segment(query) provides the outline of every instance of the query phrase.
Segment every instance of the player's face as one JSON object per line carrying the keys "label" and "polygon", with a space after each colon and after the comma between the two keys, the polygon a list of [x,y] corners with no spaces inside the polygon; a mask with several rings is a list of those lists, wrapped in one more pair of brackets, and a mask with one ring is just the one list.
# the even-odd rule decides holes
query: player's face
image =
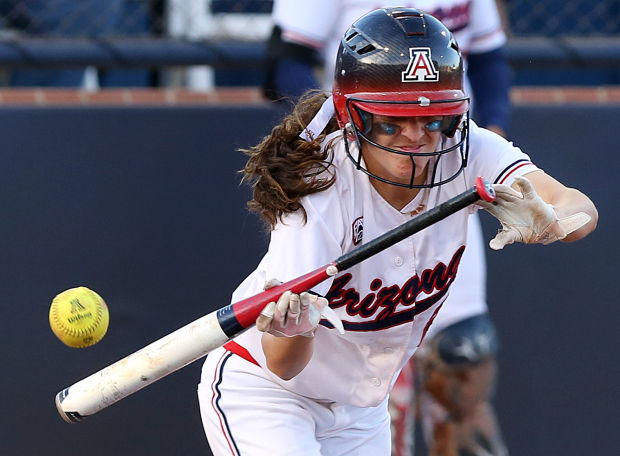
{"label": "player's face", "polygon": [[372,121],[372,128],[369,135],[370,139],[378,144],[403,153],[395,153],[384,150],[368,143],[364,143],[363,154],[367,169],[378,176],[386,179],[406,184],[410,182],[414,162],[415,170],[414,183],[419,184],[424,183],[427,174],[427,170],[431,157],[419,154],[435,152],[440,141],[444,118],[440,116],[426,117],[394,117],[374,115]]}

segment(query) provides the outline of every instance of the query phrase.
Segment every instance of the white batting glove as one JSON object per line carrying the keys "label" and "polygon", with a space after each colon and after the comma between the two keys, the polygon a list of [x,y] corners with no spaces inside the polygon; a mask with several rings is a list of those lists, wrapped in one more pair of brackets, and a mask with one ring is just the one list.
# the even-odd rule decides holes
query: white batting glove
{"label": "white batting glove", "polygon": [[[296,294],[286,291],[280,297],[277,302],[270,302],[263,310],[256,321],[256,326],[259,331],[267,332],[277,337],[292,337],[296,336],[313,337],[315,333],[322,316],[326,318],[340,333],[344,335],[344,329],[341,321],[334,311],[328,305],[328,301],[323,297],[305,292]],[[265,285],[265,290],[281,284],[278,280],[271,279]]]}
{"label": "white batting glove", "polygon": [[590,221],[590,216],[583,212],[559,219],[552,205],[543,201],[527,178],[518,175],[514,180],[521,192],[516,191],[509,186],[498,184],[493,185],[496,195],[494,202],[480,202],[479,204],[501,222],[502,228],[489,244],[492,249],[499,250],[506,245],[516,242],[520,242],[528,244],[539,243],[546,245],[564,238]]}

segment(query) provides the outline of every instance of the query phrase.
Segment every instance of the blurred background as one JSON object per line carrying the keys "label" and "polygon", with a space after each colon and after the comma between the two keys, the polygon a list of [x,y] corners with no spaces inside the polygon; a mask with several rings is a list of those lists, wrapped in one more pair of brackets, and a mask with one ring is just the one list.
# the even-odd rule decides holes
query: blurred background
{"label": "blurred background", "polygon": [[[266,41],[271,31],[270,0],[0,0],[0,236],[2,259],[0,269],[2,389],[5,393],[0,421],[0,448],[3,454],[52,455],[83,452],[94,455],[209,455],[196,399],[200,360],[80,423],[70,425],[61,420],[53,402],[57,391],[228,302],[233,289],[256,265],[269,239],[257,219],[244,209],[250,191],[238,183],[244,158],[236,149],[257,143],[281,117],[281,108],[264,99],[261,92]],[[513,77],[511,138],[554,176],[590,195],[600,210],[599,230],[577,244],[488,251],[490,312],[499,329],[502,346],[496,406],[512,455],[617,455],[620,451],[617,428],[620,374],[617,351],[620,293],[618,282],[618,187],[615,180],[620,163],[616,134],[620,125],[620,0],[506,0],[501,3],[509,36],[506,51]],[[63,347],[48,327],[48,308],[56,293],[82,284],[101,294],[110,307],[110,329],[102,342],[86,350]],[[494,219],[482,218],[487,238],[498,229]]]}
{"label": "blurred background", "polygon": [[[2,85],[14,87],[33,86],[81,87],[90,90],[108,87],[186,87],[199,90],[211,90],[217,87],[261,85],[262,79],[261,63],[264,57],[264,42],[270,34],[272,1],[268,0],[66,0],[0,0],[0,64],[2,68]],[[543,0],[500,0],[499,5],[504,17],[504,27],[510,38],[506,53],[515,70],[514,85],[595,85],[618,84],[620,51],[618,43],[620,8],[618,0]],[[201,64],[199,68],[187,68],[193,64]]]}

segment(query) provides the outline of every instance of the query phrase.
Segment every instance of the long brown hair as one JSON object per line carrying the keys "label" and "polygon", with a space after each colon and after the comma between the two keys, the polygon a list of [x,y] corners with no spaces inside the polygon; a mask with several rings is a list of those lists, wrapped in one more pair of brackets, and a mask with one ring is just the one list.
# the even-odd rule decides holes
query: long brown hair
{"label": "long brown hair", "polygon": [[248,203],[248,208],[259,215],[269,228],[273,229],[282,216],[292,212],[301,211],[305,221],[308,216],[300,201],[303,196],[322,191],[334,184],[335,176],[333,172],[326,172],[330,166],[331,160],[328,147],[322,148],[321,143],[324,137],[338,128],[336,120],[332,118],[323,132],[309,142],[298,136],[314,117],[327,98],[325,92],[309,91],[301,97],[291,113],[264,138],[259,144],[248,149],[239,149],[249,157],[243,169],[239,172],[243,174],[242,182],[250,184],[253,189],[253,197]]}

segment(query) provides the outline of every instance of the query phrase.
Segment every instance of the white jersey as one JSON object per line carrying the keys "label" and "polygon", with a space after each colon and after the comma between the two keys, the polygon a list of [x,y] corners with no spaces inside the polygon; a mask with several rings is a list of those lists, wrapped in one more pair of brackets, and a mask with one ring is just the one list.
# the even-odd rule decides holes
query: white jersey
{"label": "white jersey", "polygon": [[[314,291],[326,296],[346,328],[342,336],[323,319],[317,333],[313,357],[303,371],[287,382],[268,372],[261,344],[261,333],[253,327],[235,339],[264,369],[265,375],[286,389],[309,398],[360,407],[377,406],[385,398],[402,367],[413,354],[446,298],[456,275],[466,243],[468,218],[477,206],[471,206],[393,246],[316,287]],[[410,219],[410,213],[422,203],[431,208],[473,187],[477,176],[485,176],[492,182],[511,183],[514,176],[537,170],[525,154],[504,139],[471,123],[469,164],[458,178],[444,185],[420,191],[414,200],[399,212],[376,192],[367,175],[358,170],[345,153],[341,132],[332,133],[325,141],[335,140],[332,149],[337,177],[334,185],[324,191],[304,197],[302,202],[308,216],[305,225],[298,213],[289,215],[273,230],[268,251],[256,269],[232,294],[235,302],[260,292],[266,280],[272,277],[287,281],[324,265]],[[438,177],[451,173],[456,161],[443,157]],[[357,154],[357,145],[351,143],[352,153]],[[456,139],[447,139],[445,145],[452,145]]]}
{"label": "white jersey", "polygon": [[503,45],[506,40],[495,0],[432,0],[398,1],[391,5],[380,1],[370,0],[318,0],[308,1],[288,0],[275,0],[272,15],[275,24],[279,25],[283,31],[283,39],[308,45],[321,50],[323,54],[325,81],[325,88],[329,89],[332,80],[337,51],[342,36],[353,22],[368,12],[383,6],[397,6],[417,8],[440,19],[453,33],[463,54],[487,52]]}

